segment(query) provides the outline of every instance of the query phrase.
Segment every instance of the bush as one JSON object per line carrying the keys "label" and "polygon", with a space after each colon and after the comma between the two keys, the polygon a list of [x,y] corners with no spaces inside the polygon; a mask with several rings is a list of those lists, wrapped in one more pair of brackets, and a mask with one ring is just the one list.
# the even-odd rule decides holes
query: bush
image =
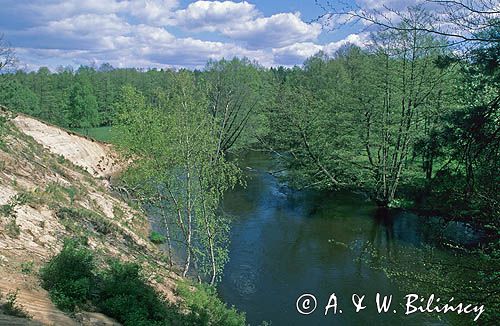
{"label": "bush", "polygon": [[42,287],[48,290],[50,295],[51,299],[57,307],[64,311],[70,312],[74,311],[76,307],[85,305],[91,298],[94,282],[94,276],[93,271],[95,267],[92,253],[75,241],[67,241],[64,245],[63,250],[41,269],[40,274],[42,281]]}
{"label": "bush", "polygon": [[177,307],[172,306],[167,304],[163,298],[149,285],[145,281],[140,274],[141,270],[137,264],[113,261],[110,266],[102,275],[101,282],[102,282],[99,299],[98,306],[103,313],[116,319],[125,325],[172,325],[184,320],[180,325],[184,325],[187,317],[179,313]]}
{"label": "bush", "polygon": [[34,261],[29,261],[27,262],[22,262],[20,266],[21,268],[21,272],[26,275],[32,274],[34,266]]}
{"label": "bush", "polygon": [[0,150],[7,151],[7,146],[4,140],[4,136],[7,130],[7,119],[0,111]]}
{"label": "bush", "polygon": [[91,304],[105,314],[115,319],[124,325],[142,326],[169,325],[175,326],[204,325],[245,325],[245,317],[234,309],[228,309],[225,304],[217,298],[214,289],[200,285],[195,292],[190,291],[190,285],[183,283],[179,285],[181,295],[185,297],[185,305],[181,306],[170,304],[150,285],[142,275],[140,266],[133,263],[123,263],[117,260],[111,260],[108,268],[101,270],[97,269],[94,262],[94,257],[90,251],[75,241],[67,241],[61,252],[52,259],[40,272],[43,287],[48,290],[52,301],[62,310],[71,312],[78,308],[86,308]]}
{"label": "bush", "polygon": [[151,242],[155,244],[161,244],[165,243],[166,239],[163,235],[155,231],[152,231],[149,237]]}
{"label": "bush", "polygon": [[237,311],[234,307],[228,308],[226,304],[219,299],[214,288],[204,284],[191,285],[186,282],[180,282],[177,287],[178,294],[185,300],[185,303],[194,316],[193,317],[196,321],[196,325],[213,325],[236,326],[242,326],[246,325],[246,321],[245,314]]}
{"label": "bush", "polygon": [[103,235],[107,235],[117,230],[112,222],[108,219],[90,210],[82,208],[77,208],[61,207],[56,211],[56,216],[61,220],[67,225],[71,225],[71,223],[77,221],[86,225],[88,229],[94,230],[94,231]]}

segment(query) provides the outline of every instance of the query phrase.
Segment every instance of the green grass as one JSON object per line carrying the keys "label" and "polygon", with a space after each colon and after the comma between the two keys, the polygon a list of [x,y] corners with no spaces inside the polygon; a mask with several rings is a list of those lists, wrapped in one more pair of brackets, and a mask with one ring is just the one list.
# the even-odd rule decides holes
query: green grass
{"label": "green grass", "polygon": [[87,129],[73,129],[73,131],[82,135],[90,137],[96,140],[104,142],[108,142],[108,143],[112,141],[112,128],[109,126],[105,126],[103,127],[99,127]]}

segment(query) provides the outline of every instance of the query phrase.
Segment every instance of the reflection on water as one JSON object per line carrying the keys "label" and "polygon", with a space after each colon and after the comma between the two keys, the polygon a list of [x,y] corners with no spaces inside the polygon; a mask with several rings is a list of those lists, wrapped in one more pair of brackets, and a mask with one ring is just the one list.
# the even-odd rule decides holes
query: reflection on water
{"label": "reflection on water", "polygon": [[[248,177],[246,189],[236,189],[225,197],[223,210],[235,217],[231,236],[230,261],[226,266],[224,278],[219,287],[219,293],[226,302],[246,312],[249,322],[255,325],[263,320],[272,321],[274,325],[361,325],[369,323],[377,325],[395,324],[416,325],[426,325],[442,324],[443,322],[429,316],[415,315],[404,317],[402,306],[397,314],[378,314],[374,309],[374,299],[377,292],[388,295],[393,293],[395,302],[401,302],[404,295],[382,272],[372,269],[359,259],[366,244],[387,255],[405,246],[437,245],[436,241],[459,241],[463,243],[473,243],[478,237],[470,232],[464,232],[464,225],[456,225],[450,228],[438,228],[440,220],[430,221],[406,212],[378,209],[362,195],[343,193],[322,193],[311,191],[294,191],[279,183],[277,179],[267,172],[272,168],[269,155],[254,152],[243,159]],[[303,292],[317,295],[319,309],[309,316],[299,315],[295,309],[295,301]],[[332,292],[337,294],[342,314],[324,316],[324,308]],[[353,293],[365,294],[370,305],[361,313],[356,314],[350,300]]]}

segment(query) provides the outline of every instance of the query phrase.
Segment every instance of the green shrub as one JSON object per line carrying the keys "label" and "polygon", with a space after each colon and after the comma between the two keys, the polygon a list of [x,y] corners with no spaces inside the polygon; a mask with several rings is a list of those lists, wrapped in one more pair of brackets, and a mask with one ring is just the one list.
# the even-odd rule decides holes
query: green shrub
{"label": "green shrub", "polygon": [[7,147],[3,139],[2,139],[6,130],[6,124],[7,120],[4,116],[0,114],[0,149],[6,151],[7,149]]}
{"label": "green shrub", "polygon": [[35,201],[35,199],[32,193],[28,192],[21,192],[15,196],[14,201],[15,205],[25,205]]}
{"label": "green shrub", "polygon": [[179,313],[177,308],[169,305],[165,301],[151,286],[147,284],[140,274],[141,270],[139,265],[131,263],[122,263],[114,261],[107,270],[102,273],[101,284],[98,306],[103,313],[116,319],[125,325],[171,325],[178,321],[187,318]]}
{"label": "green shrub", "polygon": [[85,248],[75,241],[66,241],[61,252],[57,255],[46,265],[41,269],[40,274],[42,281],[42,287],[48,290],[52,301],[62,310],[70,312],[74,311],[76,307],[85,305],[91,298],[94,281],[94,277],[93,270],[95,269],[93,256],[89,249]]}
{"label": "green shrub", "polygon": [[222,326],[245,325],[245,316],[234,309],[228,309],[225,304],[216,297],[215,290],[207,286],[198,286],[195,292],[191,292],[189,283],[180,283],[180,293],[185,299],[185,303],[181,306],[170,304],[149,284],[143,276],[139,265],[132,263],[123,263],[116,260],[111,261],[108,268],[97,271],[92,253],[86,248],[74,241],[67,241],[61,252],[52,259],[40,272],[43,287],[48,290],[52,300],[61,310],[73,312],[76,308],[87,308],[90,304],[106,315],[114,318],[125,326],[167,326],[213,325]]}
{"label": "green shrub", "polygon": [[16,223],[16,219],[14,218],[12,218],[5,226],[5,233],[12,238],[16,238],[15,239],[19,238],[19,236],[21,232],[19,225]]}
{"label": "green shrub", "polygon": [[152,231],[149,237],[150,241],[155,244],[161,244],[165,243],[166,239],[163,235],[155,231]]}
{"label": "green shrub", "polygon": [[0,214],[6,217],[12,216],[14,212],[14,205],[12,204],[5,204],[0,206]]}
{"label": "green shrub", "polygon": [[21,268],[21,272],[26,275],[32,274],[34,266],[34,261],[29,261],[27,262],[22,262],[20,266]]}
{"label": "green shrub", "polygon": [[219,299],[214,288],[204,284],[191,285],[187,282],[179,282],[177,288],[178,294],[184,299],[185,303],[194,316],[198,325],[210,325],[233,326],[242,326],[246,325],[246,321],[245,314],[237,311],[234,307],[228,308],[226,304]]}
{"label": "green shrub", "polygon": [[89,229],[92,229],[101,234],[106,235],[116,231],[115,225],[108,219],[92,211],[82,208],[77,209],[68,207],[61,207],[56,211],[56,216],[63,221],[67,225],[72,222],[78,221],[80,223],[85,223]]}

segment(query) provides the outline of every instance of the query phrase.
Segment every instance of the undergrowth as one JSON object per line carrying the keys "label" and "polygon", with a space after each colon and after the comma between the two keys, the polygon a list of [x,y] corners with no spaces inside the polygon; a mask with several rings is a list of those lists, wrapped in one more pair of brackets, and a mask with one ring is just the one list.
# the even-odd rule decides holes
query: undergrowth
{"label": "undergrowth", "polygon": [[124,263],[115,259],[108,262],[106,267],[98,266],[93,252],[84,245],[74,240],[65,241],[62,251],[44,266],[40,271],[42,286],[49,291],[51,299],[58,308],[70,313],[80,310],[97,310],[115,319],[124,325],[144,326],[167,325],[213,325],[230,326],[245,325],[245,316],[232,308],[228,308],[216,295],[214,290],[207,286],[191,284],[187,281],[179,283],[177,291],[182,298],[182,303],[178,304],[170,303],[148,283],[141,267],[134,263]]}

